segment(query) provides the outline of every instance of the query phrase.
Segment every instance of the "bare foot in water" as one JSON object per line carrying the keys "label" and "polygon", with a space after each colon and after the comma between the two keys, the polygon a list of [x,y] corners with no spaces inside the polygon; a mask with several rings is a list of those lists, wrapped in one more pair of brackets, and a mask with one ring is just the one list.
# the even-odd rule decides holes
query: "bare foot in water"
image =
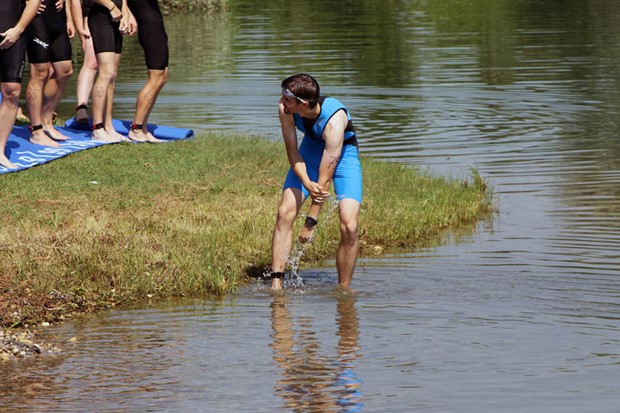
{"label": "bare foot in water", "polygon": [[52,139],[56,141],[65,141],[69,139],[69,138],[52,126],[44,126],[43,129],[46,135]]}
{"label": "bare foot in water", "polygon": [[99,141],[108,142],[120,142],[121,140],[116,136],[112,135],[107,132],[102,128],[98,129],[96,129],[92,131],[91,139]]}
{"label": "bare foot in water", "polygon": [[13,169],[17,168],[17,165],[16,165],[9,161],[9,160],[6,156],[2,155],[0,155],[0,165],[6,168],[7,169]]}
{"label": "bare foot in water", "polygon": [[282,290],[283,288],[283,280],[281,279],[276,278],[272,278],[272,282],[271,287],[272,290]]}
{"label": "bare foot in water", "polygon": [[59,147],[60,145],[55,141],[48,137],[46,133],[41,129],[31,132],[29,141],[34,144],[45,146],[54,147]]}

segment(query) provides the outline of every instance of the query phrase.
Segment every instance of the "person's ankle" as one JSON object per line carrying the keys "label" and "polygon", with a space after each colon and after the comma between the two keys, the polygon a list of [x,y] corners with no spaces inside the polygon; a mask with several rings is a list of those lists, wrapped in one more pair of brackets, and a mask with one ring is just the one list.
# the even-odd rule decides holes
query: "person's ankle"
{"label": "person's ankle", "polygon": [[272,284],[271,288],[274,289],[282,289],[284,276],[286,274],[283,272],[279,272],[273,271],[270,273],[271,281],[272,279]]}

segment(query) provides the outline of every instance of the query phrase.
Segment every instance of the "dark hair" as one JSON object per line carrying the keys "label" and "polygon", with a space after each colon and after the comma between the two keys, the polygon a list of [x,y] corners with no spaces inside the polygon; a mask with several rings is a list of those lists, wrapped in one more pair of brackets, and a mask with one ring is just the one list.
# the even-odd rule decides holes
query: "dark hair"
{"label": "dark hair", "polygon": [[315,78],[310,75],[301,73],[291,76],[283,80],[281,84],[282,88],[288,89],[296,96],[307,101],[308,101],[310,108],[314,108],[318,102],[320,94],[320,88],[318,83]]}

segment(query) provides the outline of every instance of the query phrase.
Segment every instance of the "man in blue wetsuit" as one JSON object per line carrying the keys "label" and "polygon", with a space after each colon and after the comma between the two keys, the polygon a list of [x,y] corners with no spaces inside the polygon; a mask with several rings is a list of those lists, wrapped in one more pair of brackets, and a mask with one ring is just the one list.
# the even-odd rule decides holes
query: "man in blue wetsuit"
{"label": "man in blue wetsuit", "polygon": [[0,105],[0,165],[8,169],[16,168],[16,165],[10,162],[4,152],[6,143],[14,124],[17,112],[25,61],[26,39],[23,35],[25,30],[36,15],[41,0],[29,0],[24,7],[24,0],[0,0],[0,79],[2,98]]}
{"label": "man in blue wetsuit", "polygon": [[[299,237],[301,243],[310,242],[323,205],[330,194],[328,190],[332,181],[338,201],[341,237],[336,259],[339,285],[349,288],[359,250],[358,229],[358,220],[362,194],[362,175],[355,131],[347,108],[335,98],[321,96],[318,82],[311,75],[299,74],[287,78],[282,83],[282,96],[279,102],[279,117],[288,159],[291,167],[285,181],[272,240],[272,289],[281,289],[288,256],[291,252],[293,225],[305,199],[309,196],[312,201]],[[301,144],[298,148],[296,129],[305,134]]]}

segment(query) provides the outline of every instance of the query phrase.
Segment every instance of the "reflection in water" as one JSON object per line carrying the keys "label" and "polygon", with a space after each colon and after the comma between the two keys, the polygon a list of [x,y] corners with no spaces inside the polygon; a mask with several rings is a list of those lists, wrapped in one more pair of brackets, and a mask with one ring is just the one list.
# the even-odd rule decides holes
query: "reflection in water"
{"label": "reflection in water", "polygon": [[350,294],[341,294],[338,299],[337,309],[338,315],[336,320],[338,331],[337,357],[335,358],[321,351],[320,344],[312,327],[313,318],[309,316],[299,317],[297,327],[287,307],[287,297],[283,295],[275,295],[271,305],[272,313],[273,342],[274,360],[282,370],[283,376],[276,387],[276,394],[284,399],[286,406],[296,412],[348,412],[361,411],[363,406],[360,388],[362,382],[355,376],[356,360],[360,357],[358,341],[359,337],[359,325],[355,302],[355,296]]}
{"label": "reflection in water", "polygon": [[[46,374],[46,371],[56,368],[61,365],[66,361],[66,357],[61,354],[55,354],[53,355],[42,355],[35,358],[20,360],[16,360],[6,363],[0,363],[1,370],[0,387],[0,412],[14,413],[21,412],[33,412],[37,403],[37,398],[48,397],[52,397],[63,392],[64,388],[63,382],[58,380],[52,375]],[[12,407],[19,404],[23,409]],[[4,410],[5,406],[10,406],[10,410]],[[33,371],[38,373],[32,375]]]}
{"label": "reflection in water", "polygon": [[4,412],[2,405],[10,407],[10,413],[56,412],[60,413],[94,411],[103,413],[125,411],[122,407],[129,401],[139,411],[156,402],[163,404],[176,400],[175,387],[180,385],[181,378],[174,370],[185,342],[184,336],[168,329],[153,328],[153,324],[139,318],[133,312],[133,317],[110,317],[97,325],[76,323],[70,335],[80,337],[76,343],[63,342],[63,353],[30,360],[25,363],[14,363],[9,366],[2,366],[3,373],[12,378],[0,384],[0,412]]}

